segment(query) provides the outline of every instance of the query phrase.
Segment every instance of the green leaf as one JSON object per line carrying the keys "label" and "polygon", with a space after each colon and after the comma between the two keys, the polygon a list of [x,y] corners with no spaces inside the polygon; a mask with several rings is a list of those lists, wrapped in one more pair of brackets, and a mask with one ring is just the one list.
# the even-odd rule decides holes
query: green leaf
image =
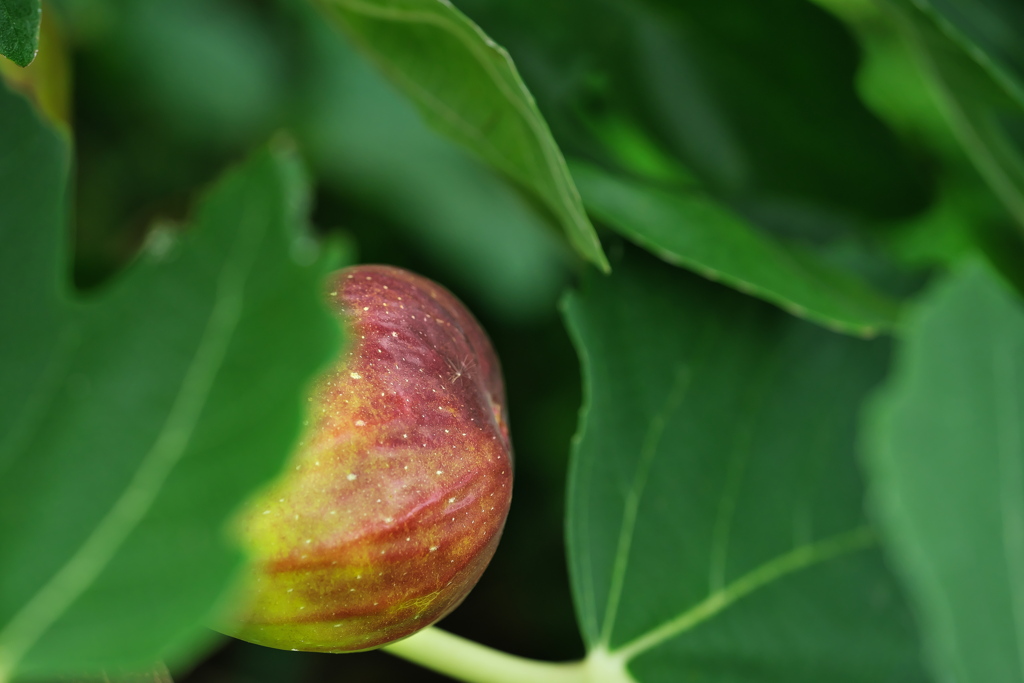
{"label": "green leaf", "polygon": [[1024,26],[1024,6],[1016,0],[915,0],[915,4],[935,16],[946,33],[952,38],[963,43],[965,51],[971,54],[1024,107]]}
{"label": "green leaf", "polygon": [[41,12],[41,0],[0,0],[0,54],[22,67],[27,66],[35,56],[39,39]]}
{"label": "green leaf", "polygon": [[582,293],[567,298],[565,316],[584,368],[585,397],[571,465],[567,532],[571,578],[582,632],[594,667],[620,666],[641,682],[753,683],[762,681],[872,683],[922,681],[912,623],[894,580],[887,571],[862,508],[862,486],[853,451],[856,417],[862,399],[883,374],[888,358],[887,340],[868,342],[827,332],[750,298],[647,258],[618,264],[610,278],[591,277]]}
{"label": "green leaf", "polygon": [[596,234],[587,217],[563,157],[535,103],[506,51],[491,40],[481,29],[445,0],[323,0],[328,10],[363,49],[414,102],[432,125],[467,147],[538,196],[562,224],[572,244],[583,257],[605,271],[609,267]]}
{"label": "green leaf", "polygon": [[835,330],[869,336],[890,328],[896,323],[897,305],[849,275],[820,262],[809,252],[777,240],[747,223],[744,219],[703,194],[672,192],[615,177],[593,167],[574,163],[573,171],[587,207],[598,218],[616,231],[670,263],[687,268],[703,276],[775,304],[795,315],[817,322]]}
{"label": "green leaf", "polygon": [[1024,682],[1024,596],[1021,592],[1024,560],[1024,306],[987,267],[973,261],[929,291],[908,315],[892,375],[867,417],[867,465],[871,475],[872,497],[890,549],[917,604],[932,664],[941,679],[961,683]]}
{"label": "green leaf", "polygon": [[888,5],[910,43],[944,110],[945,115],[958,139],[971,161],[1020,226],[1024,229],[1024,100],[1004,88],[1005,82],[1000,82],[971,55],[965,52],[963,45],[938,28],[930,17],[910,5],[910,0],[890,0]]}
{"label": "green leaf", "polygon": [[280,466],[300,428],[304,386],[316,369],[336,353],[337,325],[320,300],[326,257],[318,258],[302,228],[306,201],[295,160],[283,151],[265,150],[223,178],[200,204],[187,232],[179,238],[159,232],[132,266],[99,292],[84,298],[69,290],[65,221],[68,159],[65,142],[41,124],[24,100],[0,88],[0,244],[0,308],[4,331],[0,340],[0,520],[0,682],[13,677],[47,678],[147,669],[158,658],[174,662],[191,655],[211,637],[202,624],[222,610],[226,584],[238,567],[239,553],[226,545],[225,522],[255,487],[267,481]]}

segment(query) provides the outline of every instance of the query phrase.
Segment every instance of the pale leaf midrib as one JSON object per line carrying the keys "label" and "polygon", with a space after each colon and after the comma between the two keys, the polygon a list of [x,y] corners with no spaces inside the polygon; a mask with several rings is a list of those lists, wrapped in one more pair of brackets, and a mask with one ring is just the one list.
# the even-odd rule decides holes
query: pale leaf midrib
{"label": "pale leaf midrib", "polygon": [[[65,612],[93,583],[148,511],[159,494],[162,485],[186,450],[243,312],[245,282],[250,274],[260,245],[269,223],[250,208],[241,217],[232,251],[218,278],[214,303],[205,329],[170,412],[151,449],[143,458],[135,475],[119,498],[93,531],[66,563],[35,593],[0,631],[0,683],[8,680],[28,651]],[[245,228],[254,219],[256,225]]]}
{"label": "pale leaf midrib", "polygon": [[709,586],[712,593],[719,591],[725,586],[725,576],[733,521],[740,492],[752,454],[755,430],[753,424],[770,399],[773,375],[777,370],[779,359],[775,357],[759,367],[748,393],[751,403],[743,412],[745,418],[733,427],[735,433],[726,480],[720,497],[712,535],[709,566]]}
{"label": "pale leaf midrib", "polygon": [[618,541],[600,638],[601,647],[607,647],[610,640],[623,590],[640,502],[669,416],[676,410],[685,396],[691,375],[687,366],[681,364],[676,368],[675,377],[660,410],[650,420],[643,440],[633,480],[626,496]]}

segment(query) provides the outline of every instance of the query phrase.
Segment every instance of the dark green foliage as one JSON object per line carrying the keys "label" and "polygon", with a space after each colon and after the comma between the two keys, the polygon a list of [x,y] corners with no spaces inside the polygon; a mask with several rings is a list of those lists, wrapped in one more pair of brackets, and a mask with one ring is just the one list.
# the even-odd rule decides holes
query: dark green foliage
{"label": "dark green foliage", "polygon": [[1018,101],[1024,104],[1024,58],[1017,38],[1024,34],[1024,6],[1012,0],[981,0],[977,2],[966,0],[926,0],[919,5],[929,9],[951,36],[977,48],[984,57],[981,62],[990,68],[1006,89],[1011,92]]}
{"label": "dark green foliage", "polygon": [[859,51],[843,25],[806,0],[708,3],[700,0],[627,2],[620,0],[509,3],[498,0],[466,0],[465,9],[510,50],[537,92],[541,110],[551,118],[556,135],[571,152],[603,158],[607,141],[586,133],[610,118],[623,117],[642,126],[657,147],[677,157],[715,191],[734,200],[767,208],[781,202],[812,205],[875,218],[905,215],[923,207],[929,198],[927,175],[908,152],[857,99],[852,85]]}
{"label": "dark green foliage", "polygon": [[[913,48],[922,67],[933,82],[936,94],[960,143],[978,170],[1017,222],[1020,229],[1024,229],[1024,88],[1017,75],[1009,74],[1000,66],[999,57],[1012,58],[1015,53],[1006,46],[987,39],[981,28],[972,24],[968,28],[982,40],[982,46],[999,50],[997,55],[988,55],[964,40],[962,34],[942,19],[923,12],[905,0],[886,0],[887,5]],[[1004,18],[993,12],[986,21],[1002,25],[1000,41],[1024,35],[1024,20],[1020,20],[1020,8],[1006,5]],[[955,17],[965,18],[964,13],[950,11],[955,3],[934,3],[946,8]]]}

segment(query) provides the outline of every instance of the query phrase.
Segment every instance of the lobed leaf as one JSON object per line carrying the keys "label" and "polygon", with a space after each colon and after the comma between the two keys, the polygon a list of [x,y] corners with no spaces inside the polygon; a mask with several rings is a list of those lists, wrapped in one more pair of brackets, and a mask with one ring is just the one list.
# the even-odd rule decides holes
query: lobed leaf
{"label": "lobed leaf", "polygon": [[605,271],[608,267],[601,245],[584,209],[561,152],[507,52],[464,15],[444,0],[323,0],[327,11],[415,103],[428,121],[537,195],[561,223],[571,243],[584,258]]}
{"label": "lobed leaf", "polygon": [[890,551],[896,559],[920,614],[927,650],[938,679],[970,683],[1024,681],[1024,643],[1021,639],[1024,611],[1021,583],[1024,569],[1024,305],[985,265],[972,261],[929,291],[908,315],[891,376],[866,417],[866,464],[871,477],[873,500]]}
{"label": "lobed leaf", "polygon": [[913,626],[897,585],[887,570],[862,509],[862,486],[853,451],[857,410],[886,368],[889,346],[885,340],[867,342],[827,332],[755,300],[650,259],[630,258],[608,278],[593,277],[564,303],[565,318],[582,361],[585,399],[571,462],[567,530],[571,580],[589,661],[605,669],[615,666],[642,683],[693,680],[724,683],[764,681],[874,683],[922,681]]}
{"label": "lobed leaf", "polygon": [[241,558],[225,537],[224,524],[238,505],[279,468],[300,428],[305,382],[336,351],[337,325],[320,300],[326,261],[312,252],[302,231],[306,192],[293,159],[283,151],[267,149],[224,177],[200,204],[188,231],[180,240],[159,232],[135,264],[95,295],[81,297],[69,290],[65,223],[68,156],[65,141],[38,121],[26,101],[0,88],[0,256],[0,308],[4,332],[0,337],[0,560],[0,679],[83,676],[147,670],[159,658],[175,662],[195,653],[210,637],[203,623],[224,608],[225,589]]}
{"label": "lobed leaf", "polygon": [[775,304],[793,314],[816,322],[834,330],[867,336],[890,329],[896,324],[898,305],[853,277],[819,261],[809,252],[780,241],[750,225],[743,218],[703,194],[666,191],[640,182],[621,179],[593,167],[574,164],[573,171],[588,209],[611,228],[670,263],[684,267],[708,278]]}

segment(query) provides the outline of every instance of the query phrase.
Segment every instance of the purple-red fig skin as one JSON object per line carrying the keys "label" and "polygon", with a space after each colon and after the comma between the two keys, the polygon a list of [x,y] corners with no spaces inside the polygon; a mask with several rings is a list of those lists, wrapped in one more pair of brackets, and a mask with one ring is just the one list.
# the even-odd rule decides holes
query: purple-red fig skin
{"label": "purple-red fig skin", "polygon": [[253,557],[245,612],[225,632],[248,641],[277,648],[327,652],[349,652],[375,648],[410,635],[442,618],[460,603],[478,579],[495,551],[508,511],[512,486],[512,461],[501,372],[494,350],[477,321],[449,291],[425,278],[395,267],[364,264],[337,272],[329,281],[328,297],[347,326],[349,346],[335,366],[319,378],[312,393],[305,435],[284,476],[246,510],[241,534]]}

